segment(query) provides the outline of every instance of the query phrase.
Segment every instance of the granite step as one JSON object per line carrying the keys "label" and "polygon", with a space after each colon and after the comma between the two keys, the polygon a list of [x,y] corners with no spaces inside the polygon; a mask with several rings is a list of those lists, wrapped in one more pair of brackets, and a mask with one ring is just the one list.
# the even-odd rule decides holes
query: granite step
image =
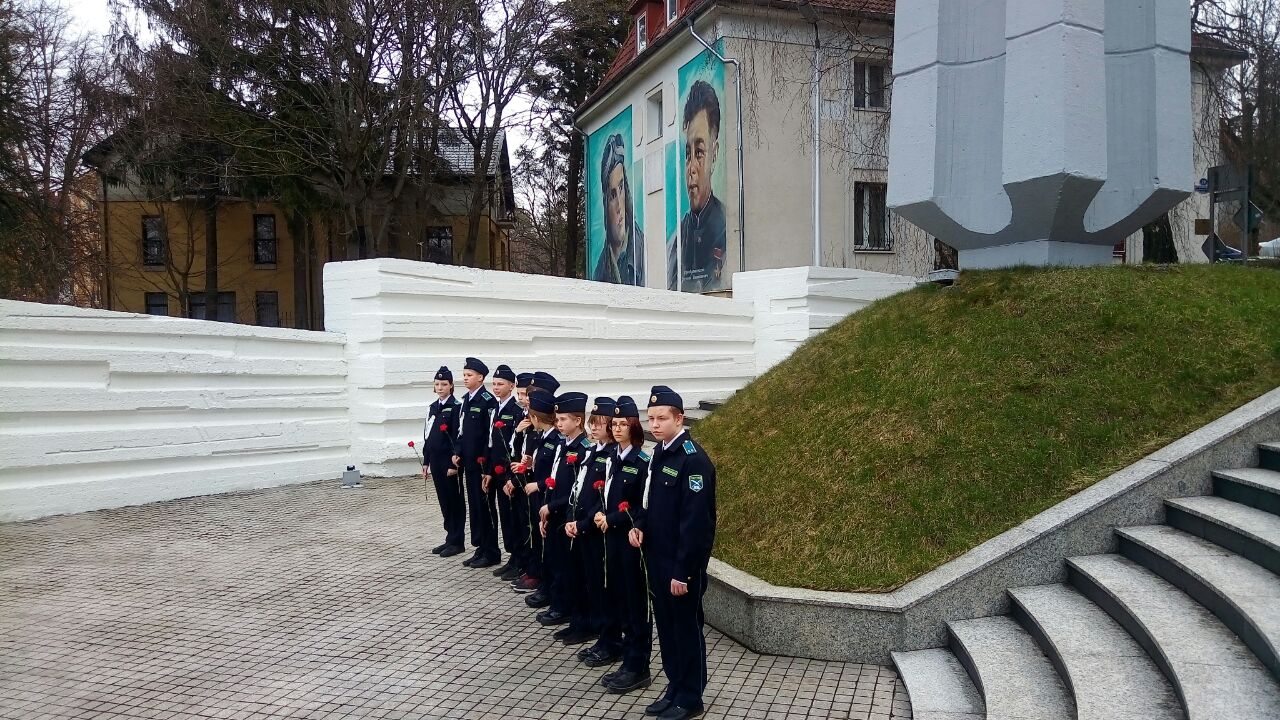
{"label": "granite step", "polygon": [[1075,720],[1075,707],[1070,692],[1050,661],[1040,649],[1033,638],[1010,616],[998,616],[950,622],[951,647],[960,662],[983,695],[988,720]]}
{"label": "granite step", "polygon": [[1201,496],[1166,500],[1166,524],[1215,543],[1275,573],[1280,573],[1280,516],[1216,496]]}
{"label": "granite step", "polygon": [[1280,471],[1280,440],[1275,441],[1259,443],[1259,466],[1266,469]]}
{"label": "granite step", "polygon": [[944,647],[917,651],[892,653],[891,657],[906,687],[911,703],[913,720],[983,720],[986,716],[986,709],[981,695],[954,654]]}
{"label": "granite step", "polygon": [[699,409],[711,412],[720,408],[726,400],[724,399],[713,399],[709,400],[703,400],[699,402]]}
{"label": "granite step", "polygon": [[1280,717],[1280,686],[1250,649],[1206,608],[1152,571],[1121,555],[1097,555],[1068,559],[1068,573],[1071,584],[1115,619],[1143,648],[1170,681],[1181,698],[1188,720],[1273,720]]}
{"label": "granite step", "polygon": [[1185,716],[1180,701],[1172,686],[1138,643],[1102,609],[1067,584],[1015,588],[1009,592],[1013,602],[1013,615],[1034,638],[1070,688],[1076,704],[1078,720],[1182,720]]}
{"label": "granite step", "polygon": [[1280,514],[1280,471],[1263,468],[1242,468],[1238,469],[1215,471],[1213,475],[1214,494],[1225,499],[1275,514]]}
{"label": "granite step", "polygon": [[1242,641],[1276,677],[1280,677],[1280,577],[1262,567],[1211,542],[1167,526],[1144,526],[1118,529],[1121,553],[1156,573],[1206,607]]}

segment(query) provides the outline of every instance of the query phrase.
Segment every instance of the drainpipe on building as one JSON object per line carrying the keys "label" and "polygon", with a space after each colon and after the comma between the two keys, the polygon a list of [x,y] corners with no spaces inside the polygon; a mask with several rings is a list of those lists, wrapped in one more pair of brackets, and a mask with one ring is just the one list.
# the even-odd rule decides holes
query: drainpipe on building
{"label": "drainpipe on building", "polygon": [[808,0],[802,0],[798,5],[799,10],[805,19],[813,25],[814,35],[812,79],[813,143],[813,266],[821,267],[821,205],[820,201],[821,191],[820,118],[821,109],[820,86],[820,42],[817,12]]}
{"label": "drainpipe on building", "polygon": [[[732,64],[735,68],[736,121],[737,149],[738,212],[739,218],[739,271],[746,271],[745,254],[745,223],[743,118],[741,83],[741,65],[737,58],[728,58],[722,55],[695,31],[692,18],[686,21],[691,35],[719,60],[723,63]],[[677,258],[683,253],[677,252]]]}

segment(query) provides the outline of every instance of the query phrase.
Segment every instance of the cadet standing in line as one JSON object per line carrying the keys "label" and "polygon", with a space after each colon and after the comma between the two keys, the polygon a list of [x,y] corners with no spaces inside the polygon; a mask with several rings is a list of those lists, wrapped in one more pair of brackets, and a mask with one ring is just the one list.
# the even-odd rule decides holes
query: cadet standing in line
{"label": "cadet standing in line", "polygon": [[592,519],[601,505],[600,490],[604,485],[607,458],[613,451],[609,428],[615,401],[607,397],[597,397],[593,403],[587,426],[590,444],[580,465],[564,527],[565,535],[570,538],[571,618],[567,628],[554,635],[566,645],[578,645],[597,638],[604,624],[604,557],[603,539]]}
{"label": "cadet standing in line", "polygon": [[622,660],[621,668],[602,677],[601,684],[610,692],[622,694],[647,687],[651,682],[652,624],[648,604],[648,588],[640,550],[631,546],[627,536],[643,505],[643,495],[651,458],[642,448],[644,437],[637,406],[631,396],[618,397],[611,432],[617,444],[609,461],[604,508],[594,516],[594,521],[605,537],[608,560],[606,604],[608,619],[597,643],[582,661],[589,667],[598,667]]}
{"label": "cadet standing in line", "polygon": [[556,426],[563,438],[551,475],[542,481],[542,488],[547,491],[543,507],[539,510],[540,530],[546,544],[546,559],[543,570],[550,604],[548,609],[537,616],[538,622],[545,626],[559,625],[569,622],[573,599],[570,584],[570,568],[569,539],[563,530],[579,462],[584,459],[590,444],[583,432],[587,397],[583,392],[569,392],[556,397],[554,406]]}
{"label": "cadet standing in line", "polygon": [[[485,489],[488,494],[495,496],[501,533],[502,545],[508,554],[508,562],[494,570],[493,574],[507,581],[514,580],[518,574],[520,543],[526,538],[518,536],[517,517],[512,497],[505,492],[505,486],[512,474],[511,465],[520,461],[522,452],[516,452],[512,447],[516,428],[524,419],[524,411],[514,397],[517,376],[506,364],[498,366],[494,372],[492,386],[496,402],[492,417],[494,447],[490,450],[489,481]],[[502,472],[498,472],[496,456],[503,457]]]}
{"label": "cadet standing in line", "polygon": [[475,549],[473,556],[462,563],[466,566],[476,568],[491,567],[501,562],[498,548],[496,506],[494,494],[484,492],[482,476],[490,440],[492,410],[496,407],[495,398],[483,387],[489,368],[478,359],[467,357],[463,372],[463,382],[467,391],[462,403],[458,442],[453,461],[462,473],[468,497],[471,527],[471,541]]}
{"label": "cadet standing in line", "polygon": [[523,489],[529,514],[531,539],[529,564],[526,570],[526,577],[513,582],[513,589],[519,593],[533,593],[526,596],[525,601],[530,608],[543,608],[549,605],[545,550],[545,540],[540,529],[539,512],[545,501],[544,480],[550,476],[563,439],[555,428],[554,398],[551,392],[542,388],[557,386],[553,378],[539,378],[536,373],[534,382],[542,385],[531,387],[529,395],[529,417],[532,422],[532,430],[529,435],[531,454],[527,463],[531,471]]}
{"label": "cadet standing in line", "polygon": [[[501,489],[511,507],[513,531],[517,545],[513,553],[515,573],[510,579],[513,583],[526,576],[529,565],[530,538],[529,533],[527,496],[523,492],[523,486],[528,474],[518,472],[526,454],[527,436],[533,430],[528,415],[528,389],[534,373],[518,373],[516,377],[515,399],[520,411],[521,420],[515,425],[510,442],[510,467],[507,479]],[[502,578],[508,579],[505,573]]]}
{"label": "cadet standing in line", "polygon": [[442,366],[434,376],[434,389],[437,399],[430,405],[424,425],[424,437],[422,450],[424,478],[432,478],[442,515],[445,534],[445,542],[431,550],[434,554],[449,557],[465,551],[464,536],[466,517],[466,507],[460,475],[452,462],[457,434],[457,426],[460,404],[455,397],[452,373],[447,366]]}
{"label": "cadet standing in line", "polygon": [[643,499],[644,512],[638,517],[628,539],[634,547],[644,547],[664,672],[670,681],[663,695],[645,709],[646,714],[665,720],[682,720],[700,715],[704,709],[702,694],[707,682],[707,672],[702,599],[707,584],[706,571],[713,545],[716,520],[715,469],[706,452],[690,438],[683,426],[683,400],[667,386],[653,386],[648,405],[649,429],[657,440]]}

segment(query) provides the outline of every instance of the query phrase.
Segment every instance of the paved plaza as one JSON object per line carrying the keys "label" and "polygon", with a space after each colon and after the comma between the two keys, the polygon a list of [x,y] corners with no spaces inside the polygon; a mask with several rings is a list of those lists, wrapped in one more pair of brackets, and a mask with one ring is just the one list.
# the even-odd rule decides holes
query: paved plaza
{"label": "paved plaza", "polygon": [[[533,611],[487,570],[471,570],[428,553],[440,535],[438,510],[418,478],[369,482],[364,489],[342,491],[335,482],[300,485],[0,525],[0,717],[27,720],[46,718],[636,718],[666,685],[660,674],[648,690],[623,696],[607,694],[595,684],[603,670],[589,670],[533,620]],[[892,668],[757,655],[708,627],[708,718],[910,718],[905,691]]]}

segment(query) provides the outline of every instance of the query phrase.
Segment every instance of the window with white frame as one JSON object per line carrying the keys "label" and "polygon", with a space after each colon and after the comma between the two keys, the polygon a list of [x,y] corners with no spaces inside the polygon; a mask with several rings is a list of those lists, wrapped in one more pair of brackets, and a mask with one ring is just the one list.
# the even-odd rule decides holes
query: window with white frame
{"label": "window with white frame", "polygon": [[888,186],[883,183],[872,183],[856,182],[854,186],[854,250],[890,251],[893,249],[888,210],[886,200]]}
{"label": "window with white frame", "polygon": [[679,0],[666,0],[666,14],[667,22],[670,23],[674,21],[678,14]]}
{"label": "window with white frame", "polygon": [[647,17],[643,13],[637,16],[637,52],[643,51],[647,46],[648,41],[647,26]]}
{"label": "window with white frame", "polygon": [[662,87],[658,89],[648,96],[647,109],[647,140],[652,141],[662,137],[664,121],[663,117],[664,113],[663,92]]}
{"label": "window with white frame", "polygon": [[858,108],[886,108],[886,79],[888,75],[886,65],[858,61],[854,65],[854,106]]}

